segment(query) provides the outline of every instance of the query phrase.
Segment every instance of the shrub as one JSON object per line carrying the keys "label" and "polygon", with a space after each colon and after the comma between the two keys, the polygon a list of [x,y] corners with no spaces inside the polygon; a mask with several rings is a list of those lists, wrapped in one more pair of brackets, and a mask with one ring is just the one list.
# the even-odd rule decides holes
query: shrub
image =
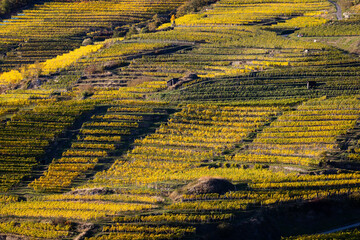
{"label": "shrub", "polygon": [[91,38],[88,38],[84,39],[84,41],[82,43],[83,46],[92,45],[93,43],[92,39]]}
{"label": "shrub", "polygon": [[177,17],[179,17],[189,13],[196,12],[200,11],[203,7],[216,2],[216,0],[192,0],[188,2],[187,2],[181,6],[177,9]]}
{"label": "shrub", "polygon": [[102,73],[104,70],[104,66],[99,64],[94,64],[90,65],[84,69],[84,75],[88,76],[96,73]]}

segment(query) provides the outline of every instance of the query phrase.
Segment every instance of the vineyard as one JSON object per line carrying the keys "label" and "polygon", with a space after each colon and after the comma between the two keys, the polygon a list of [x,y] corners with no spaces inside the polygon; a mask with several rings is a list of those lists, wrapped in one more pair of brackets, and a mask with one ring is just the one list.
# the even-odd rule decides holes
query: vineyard
{"label": "vineyard", "polygon": [[68,239],[89,240],[124,239],[128,240],[205,239],[358,239],[360,217],[360,67],[358,38],[360,22],[358,1],[340,3],[344,19],[335,14],[339,6],[327,0],[170,0],[62,1],[52,0],[28,5],[4,16],[0,25],[0,239]]}
{"label": "vineyard", "polygon": [[88,2],[76,1],[72,2],[54,1],[36,5],[31,9],[25,10],[8,20],[2,21],[1,27],[0,49],[4,49],[5,56],[2,61],[1,70],[5,71],[19,66],[53,58],[81,46],[83,37],[93,37],[100,40],[105,39],[111,29],[117,28],[122,29],[127,25],[136,23],[150,19],[154,14],[170,11],[174,8],[182,4],[183,1],[130,1],[92,1]]}

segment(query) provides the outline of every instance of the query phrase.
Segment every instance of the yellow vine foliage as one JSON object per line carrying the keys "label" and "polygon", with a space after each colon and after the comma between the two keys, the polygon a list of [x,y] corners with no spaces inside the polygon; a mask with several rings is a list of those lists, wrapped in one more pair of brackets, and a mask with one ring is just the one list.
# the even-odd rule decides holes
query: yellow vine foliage
{"label": "yellow vine foliage", "polygon": [[43,74],[50,74],[54,73],[59,70],[67,67],[73,64],[83,57],[99,50],[104,46],[103,43],[93,45],[83,46],[70,52],[56,57],[57,58],[50,59],[42,63],[35,63],[21,69],[21,71],[16,70],[12,70],[8,72],[5,72],[0,75],[0,84],[14,84],[18,83],[26,77],[29,76],[33,76],[35,72]]}
{"label": "yellow vine foliage", "polygon": [[83,46],[70,52],[66,54],[64,54],[53,59],[48,60],[43,63],[42,64],[42,73],[45,74],[50,74],[55,72],[59,69],[61,69],[69,66],[74,63],[79,59],[87,55],[97,51],[101,49],[103,46],[103,44],[95,44],[97,45],[93,45]]}
{"label": "yellow vine foliage", "polygon": [[11,70],[11,71],[3,73],[4,74],[0,75],[0,84],[3,84],[16,83],[22,80],[23,78],[21,73],[17,70]]}

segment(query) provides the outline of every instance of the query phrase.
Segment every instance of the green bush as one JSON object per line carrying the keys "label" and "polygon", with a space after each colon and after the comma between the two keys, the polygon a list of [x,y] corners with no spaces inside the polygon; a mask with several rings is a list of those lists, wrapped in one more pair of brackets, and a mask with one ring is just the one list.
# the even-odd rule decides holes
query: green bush
{"label": "green bush", "polygon": [[29,4],[33,3],[33,1],[31,0],[0,0],[0,15],[2,15],[10,13],[23,7]]}

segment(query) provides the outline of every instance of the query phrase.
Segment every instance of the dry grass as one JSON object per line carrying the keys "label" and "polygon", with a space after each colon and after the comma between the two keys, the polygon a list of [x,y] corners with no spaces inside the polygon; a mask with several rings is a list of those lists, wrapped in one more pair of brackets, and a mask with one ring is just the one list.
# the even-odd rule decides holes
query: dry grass
{"label": "dry grass", "polygon": [[129,87],[133,87],[145,82],[149,82],[154,81],[154,79],[150,77],[139,77],[141,78],[132,79],[132,80],[127,82],[127,86]]}

